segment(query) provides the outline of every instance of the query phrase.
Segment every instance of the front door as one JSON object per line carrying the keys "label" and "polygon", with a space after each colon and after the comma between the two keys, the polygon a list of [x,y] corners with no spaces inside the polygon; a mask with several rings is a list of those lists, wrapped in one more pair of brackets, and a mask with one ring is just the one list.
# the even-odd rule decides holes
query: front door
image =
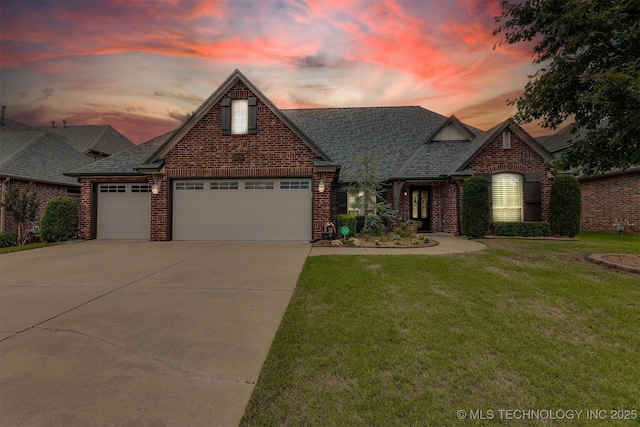
{"label": "front door", "polygon": [[431,206],[431,193],[429,187],[412,187],[410,191],[410,219],[413,220],[419,221],[423,224],[418,230],[424,232],[431,231],[431,218],[430,214]]}

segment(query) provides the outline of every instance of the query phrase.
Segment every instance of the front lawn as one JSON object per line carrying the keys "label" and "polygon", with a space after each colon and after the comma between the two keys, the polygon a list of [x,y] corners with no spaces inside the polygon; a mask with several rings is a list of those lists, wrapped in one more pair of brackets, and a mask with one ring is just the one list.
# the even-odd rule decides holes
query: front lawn
{"label": "front lawn", "polygon": [[[640,253],[640,236],[584,233],[575,241],[521,240],[483,240],[490,249],[470,254],[442,256],[328,256],[308,258],[241,425],[331,426],[336,425],[388,426],[393,425],[593,425],[593,416],[626,416],[636,421],[619,421],[612,425],[640,425],[640,276],[589,263],[584,258],[591,253]],[[469,416],[486,420],[469,421]],[[610,410],[629,411],[614,414]]]}

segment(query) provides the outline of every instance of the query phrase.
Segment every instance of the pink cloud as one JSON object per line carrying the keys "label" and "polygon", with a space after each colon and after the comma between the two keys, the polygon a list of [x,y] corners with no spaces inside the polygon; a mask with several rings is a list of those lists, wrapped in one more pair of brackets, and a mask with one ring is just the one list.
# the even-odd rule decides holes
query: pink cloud
{"label": "pink cloud", "polygon": [[[172,124],[196,107],[234,68],[240,68],[282,108],[299,107],[357,105],[397,105],[418,104],[442,113],[471,105],[464,113],[470,119],[488,116],[474,106],[487,102],[485,107],[504,112],[507,107],[489,102],[499,92],[509,92],[524,87],[525,76],[519,77],[531,59],[531,50],[521,46],[493,46],[500,38],[491,34],[495,24],[492,18],[500,13],[499,0],[416,1],[402,0],[345,2],[341,0],[273,1],[178,1],[133,2],[126,0],[110,0],[97,2],[46,1],[0,2],[0,47],[3,93],[8,86],[14,93],[31,91],[32,96],[9,100],[31,109],[38,105],[35,87],[47,81],[47,88],[55,88],[55,101],[49,100],[51,110],[62,104],[71,111],[87,111],[77,119],[95,120],[106,111],[132,134],[149,124],[148,133]],[[120,109],[118,102],[130,105],[147,105],[146,111],[131,112],[131,120],[142,124],[135,129],[123,119],[129,111]],[[30,72],[32,84],[13,90],[16,80],[10,76]],[[98,111],[77,103],[83,96],[97,99],[105,107]],[[139,103],[134,96],[145,96]],[[72,98],[64,90],[75,93]]]}

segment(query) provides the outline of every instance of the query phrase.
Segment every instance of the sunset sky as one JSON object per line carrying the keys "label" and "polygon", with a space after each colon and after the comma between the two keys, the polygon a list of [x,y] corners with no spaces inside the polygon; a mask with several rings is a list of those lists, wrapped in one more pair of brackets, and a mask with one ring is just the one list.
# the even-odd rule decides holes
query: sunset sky
{"label": "sunset sky", "polygon": [[[500,13],[499,0],[255,0],[164,0],[104,0],[26,1],[0,0],[0,101],[7,106],[6,117],[36,126],[67,120],[69,125],[110,124],[137,144],[176,127],[208,97],[235,69],[241,70],[278,108],[382,106],[418,105],[447,116],[453,114],[465,122],[485,130],[511,116],[516,110],[505,103],[522,92],[528,76],[535,71],[530,45],[493,47],[499,39],[493,35],[494,17]],[[533,125],[524,126],[534,136],[553,133]]]}

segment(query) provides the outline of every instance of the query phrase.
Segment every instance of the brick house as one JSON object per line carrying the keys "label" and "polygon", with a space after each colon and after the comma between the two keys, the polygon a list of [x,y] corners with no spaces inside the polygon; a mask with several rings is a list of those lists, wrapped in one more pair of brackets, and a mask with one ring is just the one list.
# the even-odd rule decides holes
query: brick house
{"label": "brick house", "polygon": [[[625,219],[634,226],[625,229],[625,231],[640,232],[640,166],[634,166],[624,170],[613,170],[603,174],[592,176],[577,176],[580,183],[582,199],[581,229],[587,231],[600,231],[609,232],[613,231],[613,224]],[[571,139],[580,139],[584,132],[580,130],[574,131],[573,125],[568,125],[553,135],[544,139],[542,143],[555,157],[560,156],[569,146]]]}
{"label": "brick house", "polygon": [[546,221],[550,184],[547,164],[552,158],[550,153],[515,123],[508,120],[485,132],[464,124],[454,117],[446,117],[420,107],[343,108],[280,110],[237,69],[180,127],[173,131],[67,174],[79,179],[81,186],[81,233],[86,239],[215,240],[309,240],[321,237],[323,224],[344,212],[356,212],[355,197],[346,187],[358,176],[359,159],[365,151],[373,156],[388,199],[403,218],[421,220],[423,231],[460,232],[460,200],[462,181],[469,176],[480,173],[492,181],[494,219]]}
{"label": "brick house", "polygon": [[[77,169],[91,163],[95,160],[132,146],[132,142],[108,125],[88,126],[65,126],[58,128],[36,128],[5,118],[4,106],[0,118],[0,179],[1,183],[0,200],[4,201],[4,196],[11,188],[32,186],[38,193],[40,204],[36,218],[38,222],[44,212],[47,204],[53,197],[68,196],[80,201],[80,186],[77,179],[64,175],[67,171]],[[12,215],[7,213],[0,205],[0,231],[17,232],[17,225]]]}

